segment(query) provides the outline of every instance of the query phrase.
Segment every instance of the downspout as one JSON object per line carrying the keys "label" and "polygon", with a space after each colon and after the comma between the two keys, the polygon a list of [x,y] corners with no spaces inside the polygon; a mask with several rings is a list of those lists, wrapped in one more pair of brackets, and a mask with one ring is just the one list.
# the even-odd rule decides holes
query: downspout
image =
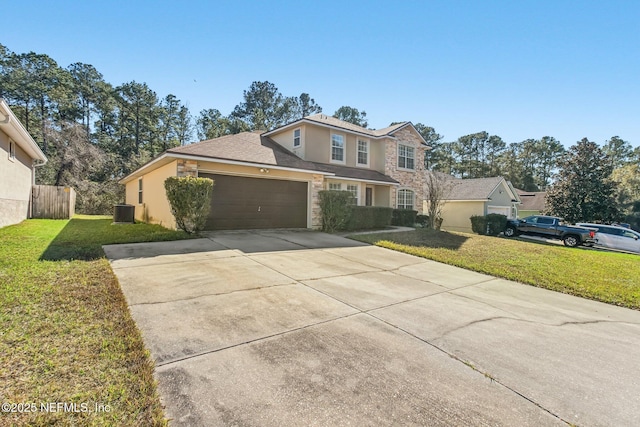
{"label": "downspout", "polygon": [[0,125],[4,124],[8,124],[10,121],[10,116],[8,115],[6,115],[4,119],[0,120]]}

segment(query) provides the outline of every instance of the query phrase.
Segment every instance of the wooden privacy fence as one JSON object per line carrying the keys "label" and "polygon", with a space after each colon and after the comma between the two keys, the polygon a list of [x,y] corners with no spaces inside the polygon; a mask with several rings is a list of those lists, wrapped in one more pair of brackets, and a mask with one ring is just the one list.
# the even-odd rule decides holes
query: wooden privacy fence
{"label": "wooden privacy fence", "polygon": [[55,219],[69,219],[74,215],[75,211],[76,191],[70,187],[64,187],[44,185],[34,185],[32,189],[32,218]]}

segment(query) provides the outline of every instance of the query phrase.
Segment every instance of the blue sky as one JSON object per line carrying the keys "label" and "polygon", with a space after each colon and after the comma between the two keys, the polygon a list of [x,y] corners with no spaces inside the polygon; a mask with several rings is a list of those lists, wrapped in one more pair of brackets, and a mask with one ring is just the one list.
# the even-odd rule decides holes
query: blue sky
{"label": "blue sky", "polygon": [[95,66],[115,86],[130,81],[146,82],[162,98],[171,92],[188,105],[194,117],[201,109],[216,108],[226,115],[242,100],[242,93],[253,81],[268,80],[290,97],[307,91],[329,115],[344,104],[366,111],[370,127],[382,128],[394,121],[407,120],[432,126],[449,141],[480,130],[501,136],[508,143],[550,135],[569,146],[584,137],[601,144],[615,134],[639,147],[640,141],[640,1],[512,1],[316,1],[312,2],[220,1],[85,1],[55,1],[4,2],[0,42],[16,53],[32,51],[48,54],[62,66],[81,61]]}

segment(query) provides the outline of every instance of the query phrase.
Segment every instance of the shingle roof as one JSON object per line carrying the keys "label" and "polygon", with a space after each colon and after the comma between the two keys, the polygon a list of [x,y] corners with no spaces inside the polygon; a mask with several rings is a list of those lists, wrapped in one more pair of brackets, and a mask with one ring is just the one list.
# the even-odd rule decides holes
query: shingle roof
{"label": "shingle roof", "polygon": [[546,192],[527,192],[523,190],[516,189],[517,192],[522,202],[520,206],[520,210],[532,210],[543,211],[545,207],[545,202]]}
{"label": "shingle roof", "polygon": [[493,191],[500,183],[505,178],[499,177],[494,177],[490,178],[462,179],[452,179],[455,183],[452,188],[447,200],[477,200],[488,199]]}
{"label": "shingle roof", "polygon": [[184,146],[171,149],[166,152],[170,153],[194,155],[207,158],[246,162],[267,165],[331,173],[338,177],[362,180],[385,182],[393,184],[398,183],[388,176],[374,170],[327,164],[306,161],[298,157],[267,137],[262,136],[256,132],[244,132],[239,134],[229,135]]}
{"label": "shingle roof", "polygon": [[341,178],[339,177],[361,180],[384,182],[394,184],[398,184],[398,182],[390,177],[374,170],[337,165],[318,163],[313,163],[318,170],[335,174],[336,178]]}
{"label": "shingle roof", "polygon": [[245,162],[299,169],[316,170],[315,165],[298,157],[267,137],[262,136],[256,132],[244,132],[237,134],[224,136],[217,138],[167,150],[168,153],[185,154],[211,158]]}
{"label": "shingle roof", "polygon": [[369,129],[347,122],[321,113],[305,117],[304,119],[315,122],[320,123],[347,130],[375,137],[389,135],[400,128],[408,124],[410,122],[404,122],[378,130]]}

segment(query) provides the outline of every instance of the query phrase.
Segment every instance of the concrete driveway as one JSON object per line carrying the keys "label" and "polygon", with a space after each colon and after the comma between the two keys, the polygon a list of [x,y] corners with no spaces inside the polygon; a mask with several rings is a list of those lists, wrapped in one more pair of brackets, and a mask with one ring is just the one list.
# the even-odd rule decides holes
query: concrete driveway
{"label": "concrete driveway", "polygon": [[323,233],[299,231],[217,232],[205,238],[185,241],[104,246],[134,316],[155,361],[160,393],[173,426],[247,425],[255,426],[420,425],[540,425],[640,426],[640,312],[629,310],[502,280]]}

